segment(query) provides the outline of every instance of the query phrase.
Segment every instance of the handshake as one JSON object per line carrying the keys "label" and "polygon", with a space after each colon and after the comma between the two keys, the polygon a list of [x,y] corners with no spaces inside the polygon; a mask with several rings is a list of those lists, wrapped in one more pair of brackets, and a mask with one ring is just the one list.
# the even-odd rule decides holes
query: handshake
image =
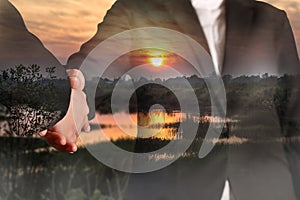
{"label": "handshake", "polygon": [[72,153],[77,151],[77,147],[76,142],[80,132],[82,131],[89,132],[90,130],[90,126],[88,120],[88,116],[89,110],[86,99],[86,95],[83,91],[85,84],[85,80],[83,75],[80,70],[72,69],[67,71],[72,89],[71,96],[69,105],[68,110],[64,118],[52,127],[39,133],[40,136],[44,138],[47,143],[55,148],[60,151],[64,152],[68,152]]}

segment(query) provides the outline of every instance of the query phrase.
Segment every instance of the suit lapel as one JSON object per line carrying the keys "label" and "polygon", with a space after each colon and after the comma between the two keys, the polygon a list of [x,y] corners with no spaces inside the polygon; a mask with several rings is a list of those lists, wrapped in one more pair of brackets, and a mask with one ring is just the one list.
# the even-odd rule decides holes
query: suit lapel
{"label": "suit lapel", "polygon": [[[231,65],[237,57],[235,56],[238,49],[237,47],[242,47],[246,42],[250,32],[253,19],[253,14],[254,0],[225,0],[226,5],[226,32],[225,51],[222,70],[221,75],[225,70],[226,72],[225,68]],[[168,12],[171,18],[173,18],[179,29],[178,31],[188,35],[197,41],[205,48],[207,52],[210,52],[207,41],[197,15],[190,1],[191,0],[164,0],[167,12]]]}
{"label": "suit lapel", "polygon": [[207,52],[210,52],[209,49],[207,41],[204,34],[203,30],[199,21],[196,13],[190,1],[191,0],[165,0],[165,3],[166,9],[170,16],[175,22],[177,27],[178,27],[179,31],[191,37],[201,44]]}

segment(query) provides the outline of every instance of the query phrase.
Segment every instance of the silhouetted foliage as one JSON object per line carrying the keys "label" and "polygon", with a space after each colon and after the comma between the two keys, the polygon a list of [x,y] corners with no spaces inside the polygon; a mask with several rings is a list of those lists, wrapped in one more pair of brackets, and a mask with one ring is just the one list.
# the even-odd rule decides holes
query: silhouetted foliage
{"label": "silhouetted foliage", "polygon": [[51,126],[66,113],[61,113],[68,107],[69,99],[68,92],[69,94],[68,80],[57,80],[55,75],[55,67],[50,67],[46,68],[47,77],[43,77],[40,66],[36,65],[30,65],[28,66],[21,65],[11,68],[2,71],[0,77],[0,94],[1,92],[0,101],[2,107],[7,109],[6,118],[9,118],[10,130],[10,134],[14,133],[19,135],[34,134]]}

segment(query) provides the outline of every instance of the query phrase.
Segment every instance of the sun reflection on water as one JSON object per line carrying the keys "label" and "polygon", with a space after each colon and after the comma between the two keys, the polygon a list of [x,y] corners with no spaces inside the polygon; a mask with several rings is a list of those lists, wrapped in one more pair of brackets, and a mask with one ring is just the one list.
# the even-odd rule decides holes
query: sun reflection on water
{"label": "sun reflection on water", "polygon": [[[206,115],[201,117],[188,114],[177,111],[170,113],[166,113],[161,110],[153,110],[148,113],[135,113],[129,114],[134,124],[145,128],[154,133],[150,138],[157,138],[162,139],[173,140],[180,139],[176,133],[179,129],[180,123],[186,120],[192,120],[193,123],[197,123],[201,124],[208,123],[233,122],[233,120],[227,119],[219,119],[221,118]],[[112,140],[125,139],[136,139],[137,137],[142,138],[149,138],[140,134],[144,134],[137,130],[137,126],[133,126],[128,124],[125,119],[128,114],[124,113],[119,113],[113,114],[117,117],[122,120],[119,122],[120,128],[116,123],[113,115],[111,114],[101,114],[97,113],[95,118],[90,122],[92,126],[92,131],[88,133],[83,133],[79,136],[88,144],[93,144]],[[138,134],[138,135],[131,134],[133,133]],[[78,145],[81,145],[80,141]]]}

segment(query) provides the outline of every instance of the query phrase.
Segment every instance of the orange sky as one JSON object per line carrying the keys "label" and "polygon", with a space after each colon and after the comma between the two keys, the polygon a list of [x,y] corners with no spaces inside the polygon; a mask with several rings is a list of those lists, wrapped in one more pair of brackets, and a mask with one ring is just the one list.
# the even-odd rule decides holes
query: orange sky
{"label": "orange sky", "polygon": [[[40,38],[40,39],[49,50],[64,64],[65,64],[68,57],[73,53],[78,51],[82,43],[86,42],[89,39],[95,34],[98,22],[101,22],[106,12],[116,0],[88,0],[90,1],[82,0],[39,0],[9,0],[19,10],[22,15],[29,30]],[[300,0],[267,0],[269,3],[287,11],[292,24],[300,52]]]}
{"label": "orange sky", "polygon": [[73,53],[79,50],[80,46],[95,34],[97,28],[97,24],[101,22],[106,12],[111,6],[115,0],[70,0],[9,0],[19,11],[22,15],[25,21],[27,28],[33,33],[39,37],[39,38],[50,51],[64,64],[65,64],[67,58]]}

